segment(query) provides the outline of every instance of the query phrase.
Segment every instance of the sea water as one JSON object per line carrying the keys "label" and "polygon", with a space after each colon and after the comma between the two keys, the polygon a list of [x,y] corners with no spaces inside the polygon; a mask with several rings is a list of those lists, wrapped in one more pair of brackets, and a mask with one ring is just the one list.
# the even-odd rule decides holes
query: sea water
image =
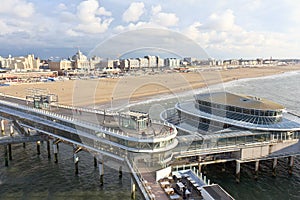
{"label": "sea water", "polygon": [[[22,144],[12,145],[13,160],[9,162],[9,167],[4,166],[3,148],[1,146],[0,167],[0,199],[80,199],[90,199],[117,200],[130,199],[130,174],[124,173],[122,179],[118,179],[118,171],[105,165],[104,185],[100,187],[98,169],[93,166],[93,156],[86,152],[79,152],[79,175],[75,176],[72,150],[72,147],[60,143],[58,163],[53,163],[53,158],[49,160],[47,157],[47,150],[46,143],[41,144],[41,155],[36,155],[36,145],[33,143],[28,143],[24,149]],[[224,165],[210,165],[204,168],[204,172],[213,183],[218,183],[236,199],[251,200],[286,200],[284,199],[296,200],[300,199],[300,164],[299,157],[296,157],[292,175],[288,175],[288,166],[287,159],[279,159],[277,169],[277,177],[272,177],[271,161],[264,161],[260,163],[259,175],[257,180],[254,179],[254,163],[241,164],[241,182],[237,184],[234,177],[235,167],[234,163],[228,163]],[[222,90],[266,98],[280,103],[295,113],[300,114],[300,72],[292,72],[268,77],[242,80],[226,83],[209,88],[209,91],[215,91]],[[149,112],[151,117],[158,119],[160,112],[167,108],[173,107],[176,102],[191,99],[194,94],[205,90],[208,88],[173,96],[161,96],[161,98],[149,99],[144,102],[131,104],[132,109]]]}

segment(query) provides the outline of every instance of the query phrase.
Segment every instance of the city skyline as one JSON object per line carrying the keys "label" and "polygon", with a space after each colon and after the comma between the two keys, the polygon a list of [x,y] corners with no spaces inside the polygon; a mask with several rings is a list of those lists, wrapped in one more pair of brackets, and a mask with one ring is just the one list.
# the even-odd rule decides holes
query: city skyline
{"label": "city skyline", "polygon": [[98,45],[108,40],[113,36],[143,28],[166,29],[181,34],[197,43],[210,57],[219,59],[234,58],[266,58],[270,57],[277,58],[300,58],[299,19],[300,15],[297,11],[300,7],[296,2],[291,0],[279,1],[263,1],[259,0],[227,1],[218,0],[213,3],[206,0],[168,1],[108,1],[87,0],[83,1],[78,0],[74,1],[69,0],[63,1],[57,0],[53,1],[23,0],[4,0],[0,9],[0,40],[1,44],[0,55],[5,57],[9,54],[16,56],[32,53],[42,58],[47,58],[52,56],[69,57],[78,47],[87,54]]}

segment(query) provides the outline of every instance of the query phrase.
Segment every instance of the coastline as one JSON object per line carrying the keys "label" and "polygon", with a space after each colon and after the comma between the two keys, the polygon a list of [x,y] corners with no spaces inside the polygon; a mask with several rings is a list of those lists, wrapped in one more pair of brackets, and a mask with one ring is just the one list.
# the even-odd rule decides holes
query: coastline
{"label": "coastline", "polygon": [[4,94],[25,98],[28,95],[26,89],[31,88],[47,89],[49,93],[58,95],[59,100],[58,104],[78,106],[107,105],[113,101],[127,101],[128,103],[146,100],[154,98],[158,96],[171,94],[176,95],[197,89],[201,89],[218,84],[226,83],[237,80],[242,80],[252,78],[259,78],[274,75],[280,75],[287,72],[300,71],[300,65],[295,65],[293,66],[278,66],[270,67],[248,68],[241,68],[225,70],[206,71],[185,73],[166,73],[153,75],[131,76],[127,76],[119,78],[108,78],[93,80],[71,80],[55,82],[39,83],[23,84],[0,87],[0,92]]}

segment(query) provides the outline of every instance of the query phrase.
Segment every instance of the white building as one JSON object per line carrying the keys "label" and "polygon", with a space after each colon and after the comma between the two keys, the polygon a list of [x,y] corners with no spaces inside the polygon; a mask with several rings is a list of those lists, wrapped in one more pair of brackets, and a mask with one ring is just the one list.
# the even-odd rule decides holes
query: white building
{"label": "white building", "polygon": [[40,59],[34,57],[34,54],[30,54],[26,56],[14,57],[13,58],[10,54],[8,58],[3,58],[0,60],[1,64],[0,66],[3,68],[10,69],[16,71],[35,71],[39,70],[40,64]]}
{"label": "white building", "polygon": [[164,59],[162,58],[157,57],[157,67],[160,68],[165,66],[164,61]]}
{"label": "white building", "polygon": [[146,58],[137,58],[139,61],[140,68],[147,68],[149,65],[149,60]]}
{"label": "white building", "polygon": [[165,66],[172,68],[180,67],[180,59],[176,58],[166,58],[165,61]]}
{"label": "white building", "polygon": [[153,67],[157,67],[157,56],[151,56],[149,55],[144,57],[148,59],[148,67],[151,67],[149,68]]}
{"label": "white building", "polygon": [[127,59],[128,61],[129,69],[138,69],[140,67],[139,60],[137,59]]}
{"label": "white building", "polygon": [[124,71],[128,71],[129,69],[129,63],[128,59],[124,59],[120,61],[120,69]]}
{"label": "white building", "polygon": [[72,61],[74,62],[74,68],[77,69],[90,70],[95,68],[93,64],[93,63],[88,60],[87,56],[85,56],[79,49],[76,54],[72,57]]}
{"label": "white building", "polygon": [[57,71],[59,75],[61,75],[66,71],[72,70],[73,69],[73,65],[72,61],[64,59],[65,60],[53,61],[48,61],[48,65],[50,70],[53,71]]}

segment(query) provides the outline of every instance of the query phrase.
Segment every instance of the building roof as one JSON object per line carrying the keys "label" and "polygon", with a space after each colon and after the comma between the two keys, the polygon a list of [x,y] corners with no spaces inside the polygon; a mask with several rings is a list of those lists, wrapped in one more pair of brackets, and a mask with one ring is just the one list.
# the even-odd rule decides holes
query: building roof
{"label": "building roof", "polygon": [[244,108],[262,110],[281,110],[285,108],[281,105],[272,101],[265,99],[257,97],[249,96],[245,95],[235,94],[227,92],[214,92],[216,93],[211,93],[199,94],[195,96],[196,101],[197,100],[201,100],[214,103],[225,105],[229,105],[237,107]]}
{"label": "building roof", "polygon": [[137,111],[129,111],[120,113],[121,115],[122,116],[127,116],[134,117],[138,119],[144,117],[149,117],[148,113],[145,113]]}
{"label": "building roof", "polygon": [[211,185],[203,186],[203,189],[207,191],[212,198],[216,200],[233,200],[233,198],[224,190],[218,185],[216,184]]}
{"label": "building roof", "polygon": [[187,113],[193,116],[204,118],[211,120],[220,122],[225,124],[229,124],[235,126],[253,130],[272,131],[299,131],[300,129],[300,117],[294,114],[288,112],[284,112],[283,114],[282,121],[271,124],[262,124],[252,123],[250,119],[248,118],[237,120],[228,118],[225,116],[219,116],[204,112],[201,111],[194,106],[194,102],[190,101],[189,101],[181,103],[177,103],[175,106],[176,109],[181,111],[182,112]]}

